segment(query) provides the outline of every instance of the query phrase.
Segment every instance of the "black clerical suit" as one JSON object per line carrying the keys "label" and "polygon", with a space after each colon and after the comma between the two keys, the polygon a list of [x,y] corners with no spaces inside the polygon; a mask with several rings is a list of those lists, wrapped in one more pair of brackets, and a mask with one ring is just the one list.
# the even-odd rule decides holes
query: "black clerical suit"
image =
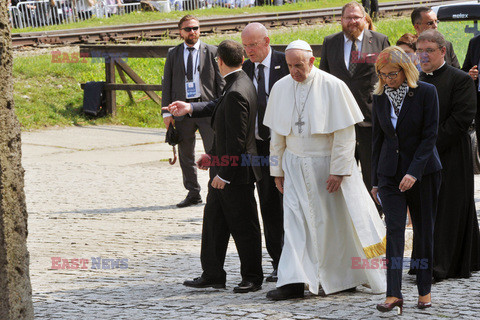
{"label": "black clerical suit", "polygon": [[[215,283],[225,283],[226,273],[223,267],[230,235],[234,238],[241,264],[241,272],[242,280],[251,282],[257,285],[263,283],[263,276],[261,262],[261,237],[256,202],[254,196],[254,181],[260,179],[261,173],[260,168],[252,165],[251,157],[256,156],[255,133],[255,122],[257,110],[257,98],[255,88],[252,82],[241,69],[225,77],[226,83],[223,95],[214,102],[206,103],[192,103],[192,117],[199,117],[212,116],[212,126],[215,133],[213,146],[209,153],[212,158],[208,193],[204,213],[202,236],[201,259],[203,271],[202,277],[208,281]],[[224,189],[216,189],[211,186],[212,179],[217,175],[222,179],[228,181]]]}
{"label": "black clerical suit", "polygon": [[[475,84],[467,73],[445,64],[430,75],[421,72],[420,79],[431,84],[435,85],[438,93],[440,109],[439,128],[437,143],[438,152],[443,166],[442,175],[442,182],[440,191],[434,238],[434,267],[433,274],[436,280],[459,277],[469,277],[472,271],[480,270],[480,244],[479,229],[474,200],[474,181],[471,142],[468,129],[474,118],[477,106]],[[411,257],[417,257],[415,246],[416,236],[414,231],[414,249]]]}
{"label": "black clerical suit", "polygon": [[375,65],[376,57],[384,48],[391,46],[386,35],[365,29],[361,49],[361,53],[353,73],[351,73],[345,64],[344,55],[345,40],[343,31],[338,33],[325,37],[321,52],[320,69],[329,73],[339,78],[347,84],[360,108],[365,118],[363,122],[355,125],[357,144],[355,154],[356,159],[360,162],[364,182],[369,192],[372,186],[371,179],[372,129],[371,111],[372,107],[372,94],[378,78],[376,74]]}
{"label": "black clerical suit", "polygon": [[[372,162],[372,183],[377,186],[384,213],[387,230],[387,246],[386,250],[387,264],[387,296],[402,298],[401,285],[403,262],[405,226],[407,207],[409,207],[415,235],[418,240],[416,248],[418,261],[417,284],[419,294],[423,296],[430,293],[432,273],[433,247],[433,233],[437,204],[437,200],[441,177],[440,175],[441,165],[438,153],[435,146],[437,135],[439,116],[439,108],[437,94],[434,86],[418,81],[418,88],[410,88],[403,101],[395,129],[391,119],[392,105],[385,93],[373,96],[373,106],[372,119],[373,123]],[[407,173],[417,179],[412,188],[404,192],[399,191],[400,182]]]}
{"label": "black clerical suit", "polygon": [[[262,179],[257,182],[257,188],[260,204],[261,213],[263,222],[266,247],[269,254],[272,259],[273,266],[275,270],[277,269],[283,244],[283,206],[281,194],[276,187],[274,179],[270,174],[270,165],[261,166],[262,172]],[[271,58],[268,77],[269,77],[268,88],[264,93],[267,96],[276,81],[277,81],[290,73],[285,58],[285,54],[271,49]],[[258,155],[264,157],[268,157],[270,153],[269,147],[270,137],[268,133],[268,138],[263,139],[257,136],[256,142]],[[245,60],[242,67],[245,72],[252,80],[256,79],[257,85],[257,92],[260,99],[261,95],[258,91],[258,81],[263,80],[256,75],[255,68],[255,64],[249,60]],[[258,104],[259,109],[257,113],[259,132],[263,126],[269,134],[269,129],[263,125],[263,116],[265,112],[267,98],[265,98],[263,103]],[[260,112],[260,108],[263,108],[263,113]]]}

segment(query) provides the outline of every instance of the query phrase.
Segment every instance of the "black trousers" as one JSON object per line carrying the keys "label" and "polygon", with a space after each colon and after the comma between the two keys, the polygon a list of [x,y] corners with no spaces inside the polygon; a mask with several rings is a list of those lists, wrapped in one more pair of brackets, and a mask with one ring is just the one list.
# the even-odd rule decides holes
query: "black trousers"
{"label": "black trousers", "polygon": [[[260,207],[263,223],[265,241],[267,250],[273,261],[273,265],[274,269],[277,269],[283,245],[283,236],[284,232],[283,227],[283,197],[276,187],[274,179],[270,174],[270,166],[262,166],[262,179],[256,183],[260,203]],[[258,155],[266,157],[269,156],[269,141],[256,140]]]}
{"label": "black trousers", "polygon": [[387,177],[379,175],[379,192],[385,217],[387,232],[387,245],[386,249],[387,267],[387,296],[402,298],[401,288],[402,276],[403,267],[409,268],[413,263],[403,263],[407,205],[409,208],[416,240],[414,243],[417,261],[412,261],[417,267],[416,277],[419,295],[423,296],[430,293],[431,287],[433,260],[433,238],[438,199],[438,194],[441,182],[441,173],[437,172],[422,177],[422,181],[417,181],[409,191],[402,192],[398,189],[403,176],[398,174],[394,177]]}
{"label": "black trousers", "polygon": [[362,5],[367,13],[373,18],[374,14],[374,13],[378,13],[378,0],[362,0]]}
{"label": "black trousers", "polygon": [[210,181],[206,204],[204,210],[201,252],[202,275],[205,279],[223,284],[226,280],[226,273],[223,267],[230,236],[231,234],[235,242],[241,265],[240,272],[243,280],[252,282],[260,285],[263,281],[261,249],[261,236],[256,203],[254,196],[254,183],[242,185],[231,185],[227,184],[223,190],[213,188]]}
{"label": "black trousers", "polygon": [[193,118],[185,117],[181,120],[175,120],[175,126],[182,140],[178,145],[179,159],[180,165],[182,172],[184,186],[188,191],[188,197],[200,197],[200,186],[197,177],[197,171],[195,161],[196,130],[198,129],[202,138],[205,152],[208,152],[212,146],[214,134],[210,123],[212,118]]}

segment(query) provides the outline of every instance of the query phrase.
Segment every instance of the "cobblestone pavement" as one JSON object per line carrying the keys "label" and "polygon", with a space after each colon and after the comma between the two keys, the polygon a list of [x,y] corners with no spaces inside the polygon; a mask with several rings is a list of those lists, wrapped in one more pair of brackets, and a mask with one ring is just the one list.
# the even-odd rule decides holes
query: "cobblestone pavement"
{"label": "cobblestone pavement", "polygon": [[[40,319],[297,319],[369,319],[395,317],[394,313],[382,314],[375,310],[375,304],[384,300],[384,295],[372,295],[366,287],[358,287],[357,292],[326,296],[309,296],[305,299],[279,302],[268,301],[265,297],[266,292],[275,288],[273,283],[265,283],[261,291],[245,294],[233,294],[232,289],[240,281],[238,260],[233,242],[229,246],[226,264],[228,274],[226,290],[205,289],[197,290],[182,286],[183,281],[200,275],[201,269],[199,258],[203,205],[180,209],[173,206],[187,195],[183,187],[179,165],[170,166],[164,159],[171,157],[171,147],[163,143],[165,131],[115,126],[96,126],[48,130],[23,133],[23,162],[26,180],[25,186],[29,216],[29,232],[30,268],[36,317]],[[417,295],[412,276],[405,275],[404,284],[405,305],[403,319],[460,318],[476,319],[480,311],[480,274],[476,273],[471,279],[451,280],[434,285],[432,292],[434,307],[423,312],[414,308]],[[265,248],[263,252],[265,273],[272,272]],[[202,186],[207,184],[207,173],[202,171],[199,175]],[[62,261],[54,258],[70,259],[69,267]],[[480,182],[476,177],[478,199]],[[119,262],[119,268],[106,269]]]}

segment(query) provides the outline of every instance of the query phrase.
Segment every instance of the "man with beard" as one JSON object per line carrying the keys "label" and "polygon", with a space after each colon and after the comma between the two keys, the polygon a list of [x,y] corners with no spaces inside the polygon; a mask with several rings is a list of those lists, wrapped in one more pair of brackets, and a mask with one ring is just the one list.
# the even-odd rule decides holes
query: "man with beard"
{"label": "man with beard", "polygon": [[343,5],[341,21],[343,31],[326,37],[322,46],[320,65],[320,69],[325,71],[339,78],[345,82],[351,91],[363,114],[364,118],[363,122],[355,124],[356,138],[356,145],[355,158],[360,162],[363,179],[368,191],[372,189],[371,180],[372,129],[371,115],[372,105],[372,94],[374,86],[378,79],[375,71],[374,64],[378,55],[382,50],[390,45],[387,36],[366,29],[366,13],[363,7],[355,1]]}
{"label": "man with beard", "polygon": [[[162,107],[166,107],[174,101],[179,100],[190,102],[210,101],[219,97],[225,82],[220,74],[215,58],[217,48],[199,41],[200,31],[199,20],[191,15],[186,15],[178,23],[180,35],[185,42],[169,50],[165,63],[162,96]],[[205,150],[210,150],[213,142],[213,131],[210,125],[210,118],[201,118],[197,119],[186,117],[173,117],[170,113],[162,111],[165,126],[168,130],[170,125],[174,125],[178,132],[180,141],[178,145],[180,165],[182,171],[184,187],[189,191],[184,200],[177,204],[177,207],[185,207],[203,202],[200,196],[200,186],[198,182],[194,154],[196,137],[195,133],[198,128],[202,138]]]}
{"label": "man with beard", "polygon": [[[255,135],[258,155],[267,158],[269,155],[270,129],[263,124],[264,116],[269,94],[276,81],[289,74],[288,68],[285,58],[285,54],[271,49],[267,30],[264,25],[257,23],[251,23],[246,26],[241,35],[243,47],[249,59],[243,63],[243,69],[247,75],[251,78],[257,90],[257,102],[258,108]],[[262,176],[261,180],[257,182],[257,189],[259,197],[261,213],[264,227],[264,232],[266,247],[269,254],[272,259],[273,271],[270,275],[266,277],[266,282],[275,282],[277,279],[277,269],[281,253],[283,240],[283,211],[281,195],[275,185],[274,179],[270,174],[270,165],[265,165],[261,167],[262,171]]]}
{"label": "man with beard", "polygon": [[[425,7],[418,7],[413,10],[411,14],[411,19],[413,27],[415,28],[417,37],[423,32],[430,29],[437,30],[439,21],[436,14],[431,8]],[[450,65],[456,68],[460,68],[459,62],[454,51],[452,43],[448,41],[444,41],[446,42],[445,48],[446,46],[445,62]]]}
{"label": "man with beard", "polygon": [[[443,168],[442,173],[442,181],[438,201],[438,207],[434,230],[434,240],[433,277],[438,281],[447,278],[469,278],[472,271],[480,271],[480,244],[479,229],[474,200],[474,184],[471,145],[468,129],[472,122],[476,112],[476,92],[474,83],[468,74],[445,63],[446,45],[443,35],[436,30],[427,30],[421,34],[417,41],[417,54],[420,58],[422,72],[420,76],[420,80],[433,84],[437,89],[439,101],[439,125],[437,143],[437,148]],[[414,251],[411,258],[417,258]]]}

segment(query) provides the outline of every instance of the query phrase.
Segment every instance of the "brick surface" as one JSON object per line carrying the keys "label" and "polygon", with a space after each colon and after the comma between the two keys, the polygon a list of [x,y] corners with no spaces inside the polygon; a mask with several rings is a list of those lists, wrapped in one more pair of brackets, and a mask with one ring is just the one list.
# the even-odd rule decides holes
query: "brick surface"
{"label": "brick surface", "polygon": [[[309,295],[305,299],[275,302],[265,299],[266,292],[275,288],[274,283],[264,283],[262,290],[246,294],[233,294],[233,287],[240,282],[238,257],[232,241],[226,258],[227,286],[225,290],[187,288],[182,285],[183,281],[200,275],[201,269],[199,258],[203,205],[180,209],[174,206],[186,196],[178,163],[173,166],[162,160],[171,158],[171,148],[164,143],[164,130],[134,128],[118,126],[96,126],[48,130],[23,133],[23,165],[26,171],[26,192],[29,215],[29,232],[28,245],[31,256],[31,276],[36,319],[268,319],[379,319],[395,317],[395,313],[382,314],[375,309],[375,304],[383,301],[384,295],[372,295],[366,287],[358,287],[356,293],[337,294],[324,297]],[[467,299],[480,290],[480,273],[475,273],[471,279],[449,280],[434,285],[432,291],[434,307],[423,312],[415,308],[417,294],[413,276],[405,275],[403,283],[405,302],[403,319],[461,318],[468,319],[478,318],[479,307],[466,305]],[[52,269],[52,257],[71,259],[89,259],[85,269]],[[128,259],[126,268],[105,269],[113,263],[107,259]],[[204,200],[208,173],[200,170],[199,176]],[[263,248],[264,273],[272,272],[267,251]],[[480,196],[480,182],[476,176],[476,202]],[[93,270],[92,257],[96,263],[102,258],[101,267]],[[201,152],[201,144],[198,140],[197,151]]]}

